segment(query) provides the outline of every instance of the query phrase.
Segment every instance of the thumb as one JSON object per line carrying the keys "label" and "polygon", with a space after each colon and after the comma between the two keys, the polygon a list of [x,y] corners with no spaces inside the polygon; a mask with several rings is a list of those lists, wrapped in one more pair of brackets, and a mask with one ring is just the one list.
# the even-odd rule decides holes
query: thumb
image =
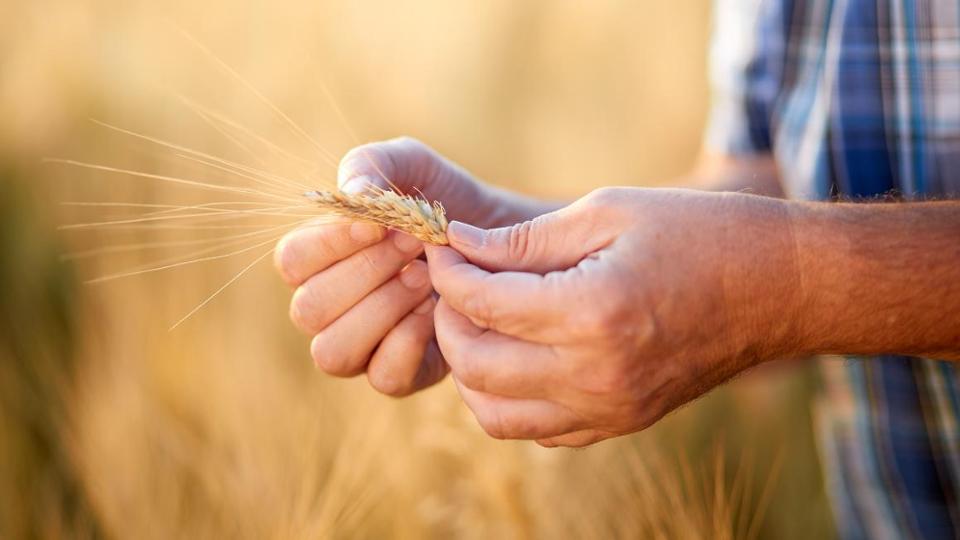
{"label": "thumb", "polygon": [[580,210],[569,207],[543,215],[532,220],[506,227],[490,229],[481,229],[455,220],[448,225],[447,234],[450,245],[475,265],[490,271],[521,271],[537,273],[565,270],[577,265],[583,258],[609,244],[616,234],[594,215],[586,215]]}

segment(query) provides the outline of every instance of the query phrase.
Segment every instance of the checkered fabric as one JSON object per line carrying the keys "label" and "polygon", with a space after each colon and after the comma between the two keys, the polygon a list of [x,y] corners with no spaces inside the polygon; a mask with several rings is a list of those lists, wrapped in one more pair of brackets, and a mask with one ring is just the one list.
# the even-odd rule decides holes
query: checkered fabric
{"label": "checkered fabric", "polygon": [[[731,155],[773,154],[787,193],[794,198],[812,200],[863,200],[880,196],[906,199],[957,198],[960,193],[960,2],[944,0],[717,0],[712,65],[714,104],[706,139],[707,148]],[[815,410],[826,476],[840,533],[845,538],[960,538],[960,364],[897,356],[823,359],[824,390]]]}

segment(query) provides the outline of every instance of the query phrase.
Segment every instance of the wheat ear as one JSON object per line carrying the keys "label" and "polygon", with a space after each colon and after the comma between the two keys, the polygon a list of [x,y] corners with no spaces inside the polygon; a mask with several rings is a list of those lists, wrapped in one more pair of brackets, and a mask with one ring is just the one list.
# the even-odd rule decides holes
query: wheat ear
{"label": "wheat ear", "polygon": [[370,222],[409,234],[427,243],[438,245],[448,245],[446,230],[448,223],[443,206],[438,202],[431,203],[422,198],[409,195],[403,195],[391,190],[376,189],[367,193],[354,195],[337,192],[320,190],[307,192],[303,195],[328,213],[357,221]]}

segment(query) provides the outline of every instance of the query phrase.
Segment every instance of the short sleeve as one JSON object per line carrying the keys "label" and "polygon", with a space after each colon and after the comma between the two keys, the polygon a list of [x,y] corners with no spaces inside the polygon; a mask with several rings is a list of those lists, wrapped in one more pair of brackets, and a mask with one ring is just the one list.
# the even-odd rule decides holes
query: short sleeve
{"label": "short sleeve", "polygon": [[727,155],[753,155],[771,152],[771,110],[778,91],[779,77],[775,59],[782,41],[776,32],[777,28],[768,23],[778,19],[773,14],[764,12],[769,4],[780,4],[761,0],[714,0],[714,27],[710,53],[710,77],[712,100],[704,144],[707,151]]}

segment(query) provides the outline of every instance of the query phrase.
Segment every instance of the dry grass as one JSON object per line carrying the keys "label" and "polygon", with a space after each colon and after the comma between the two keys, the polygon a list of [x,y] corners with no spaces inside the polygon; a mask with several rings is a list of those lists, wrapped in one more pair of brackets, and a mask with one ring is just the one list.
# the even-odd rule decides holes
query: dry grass
{"label": "dry grass", "polygon": [[[809,389],[792,377],[758,374],[693,404],[645,432],[581,451],[551,450],[486,438],[449,383],[400,402],[376,395],[363,380],[332,380],[310,367],[307,342],[286,321],[289,292],[266,265],[250,266],[286,230],[324,214],[304,193],[332,187],[337,157],[355,144],[323,101],[311,73],[319,70],[364,142],[407,133],[426,141],[491,182],[538,196],[567,199],[606,183],[664,181],[684,171],[696,152],[706,103],[704,49],[708,18],[706,2],[486,2],[292,0],[284,4],[215,0],[160,3],[143,1],[81,1],[64,3],[9,2],[11,27],[0,34],[0,164],[6,172],[0,205],[0,297],[0,537],[207,538],[211,537],[578,538],[613,537],[829,537],[828,524],[805,410]],[[293,129],[236,80],[204,62],[156,22],[171,17],[189,29],[304,129]],[[74,168],[39,164],[43,156],[76,157],[130,171],[217,185],[217,189],[103,170],[81,174]],[[86,119],[106,118],[175,145],[157,154],[154,141],[112,135]],[[231,276],[248,275],[172,333],[166,329]],[[72,275],[117,278],[89,288],[76,285]],[[55,232],[58,223],[115,223]],[[784,448],[782,473],[774,476],[777,448]],[[64,250],[74,255],[66,266],[56,259]],[[170,88],[189,99],[171,99]]]}

